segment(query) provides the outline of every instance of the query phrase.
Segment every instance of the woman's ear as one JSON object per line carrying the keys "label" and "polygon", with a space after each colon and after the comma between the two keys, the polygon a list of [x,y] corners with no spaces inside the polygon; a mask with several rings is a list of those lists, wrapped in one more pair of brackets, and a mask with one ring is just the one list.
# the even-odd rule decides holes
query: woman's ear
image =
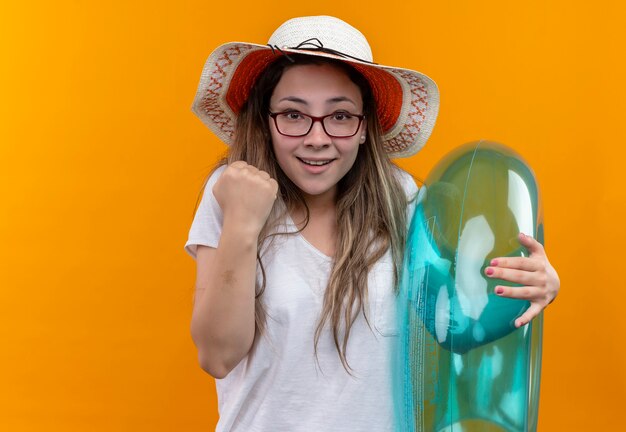
{"label": "woman's ear", "polygon": [[367,130],[367,124],[365,118],[363,121],[360,134],[361,133],[359,141],[360,144],[364,144],[366,140]]}

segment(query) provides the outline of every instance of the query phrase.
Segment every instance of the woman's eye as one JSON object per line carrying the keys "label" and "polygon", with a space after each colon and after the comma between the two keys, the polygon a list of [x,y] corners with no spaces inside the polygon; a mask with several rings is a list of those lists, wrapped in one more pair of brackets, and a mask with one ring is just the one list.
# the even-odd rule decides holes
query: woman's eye
{"label": "woman's eye", "polygon": [[349,113],[339,112],[338,113],[334,113],[332,118],[336,121],[346,121],[351,119],[352,117]]}
{"label": "woman's eye", "polygon": [[300,113],[296,112],[290,112],[282,114],[289,120],[295,121],[296,120],[302,120],[303,118],[303,117]]}

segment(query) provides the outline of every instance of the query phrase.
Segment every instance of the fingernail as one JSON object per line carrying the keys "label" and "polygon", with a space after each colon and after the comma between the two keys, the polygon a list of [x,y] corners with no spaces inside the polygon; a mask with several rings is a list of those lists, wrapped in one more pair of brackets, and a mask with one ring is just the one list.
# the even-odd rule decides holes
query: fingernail
{"label": "fingernail", "polygon": [[499,265],[498,264],[498,260],[496,259],[492,259],[490,263],[490,265],[495,266]]}
{"label": "fingernail", "polygon": [[486,274],[490,276],[494,273],[494,270],[492,268],[488,267],[486,270]]}
{"label": "fingernail", "polygon": [[495,291],[498,294],[503,294],[504,290],[502,287],[497,287]]}

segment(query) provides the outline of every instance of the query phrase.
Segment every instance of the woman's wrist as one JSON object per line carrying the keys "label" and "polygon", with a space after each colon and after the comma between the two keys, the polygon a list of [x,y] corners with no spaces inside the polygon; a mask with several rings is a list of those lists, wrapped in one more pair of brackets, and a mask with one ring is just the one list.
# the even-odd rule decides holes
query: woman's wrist
{"label": "woman's wrist", "polygon": [[260,233],[260,229],[248,223],[239,223],[236,221],[230,221],[225,218],[224,220],[220,242],[232,242],[231,244],[239,245],[241,247],[257,249],[258,239]]}

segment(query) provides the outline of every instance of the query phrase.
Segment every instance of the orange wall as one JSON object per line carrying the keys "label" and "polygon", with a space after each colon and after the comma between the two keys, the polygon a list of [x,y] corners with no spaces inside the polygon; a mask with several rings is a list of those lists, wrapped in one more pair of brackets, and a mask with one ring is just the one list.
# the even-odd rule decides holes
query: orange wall
{"label": "orange wall", "polygon": [[213,380],[199,369],[188,330],[196,265],[183,251],[201,181],[224,148],[189,111],[201,69],[210,51],[221,42],[240,40],[264,43],[277,25],[291,16],[327,13],[349,21],[369,37],[377,62],[422,70],[438,82],[442,96],[440,116],[430,142],[420,154],[400,164],[423,178],[435,162],[456,145],[482,138],[499,141],[517,149],[534,167],[544,196],[547,250],[562,279],[562,293],[546,313],[539,430],[589,431],[618,426],[626,394],[625,293],[621,270],[624,260],[626,196],[624,185],[626,71],[623,62],[625,10],[615,1],[491,1],[277,2],[152,1],[130,2],[20,2],[13,0],[0,5],[0,245],[0,429],[15,431],[207,431],[216,423],[216,405]]}

